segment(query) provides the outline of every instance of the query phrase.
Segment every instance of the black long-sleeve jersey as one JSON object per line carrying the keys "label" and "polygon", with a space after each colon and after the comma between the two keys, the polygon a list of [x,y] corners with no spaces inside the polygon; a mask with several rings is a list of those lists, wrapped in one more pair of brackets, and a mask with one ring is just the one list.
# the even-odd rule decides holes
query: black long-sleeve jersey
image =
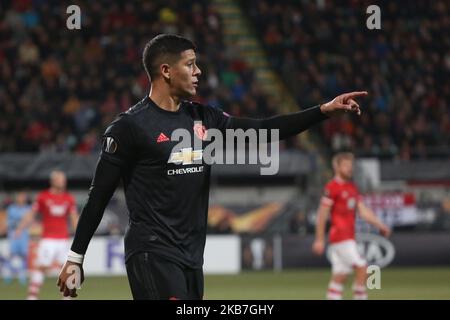
{"label": "black long-sleeve jersey", "polygon": [[[175,112],[167,111],[157,106],[150,98],[146,97],[126,112],[119,115],[107,129],[103,137],[103,146],[86,204],[82,211],[71,250],[83,255],[101,219],[105,208],[121,179],[123,183],[126,201],[129,212],[129,222],[125,237],[125,260],[138,252],[152,252],[185,266],[192,268],[201,268],[203,264],[203,255],[206,237],[210,176],[210,166],[202,160],[202,151],[210,141],[202,139],[207,130],[214,128],[223,132],[227,129],[279,129],[280,139],[296,134],[325,119],[318,106],[303,111],[260,120],[254,119],[230,117],[217,108],[186,101],[181,103],[179,110]],[[173,148],[180,142],[171,140],[172,133],[181,127],[192,136],[191,147]]]}

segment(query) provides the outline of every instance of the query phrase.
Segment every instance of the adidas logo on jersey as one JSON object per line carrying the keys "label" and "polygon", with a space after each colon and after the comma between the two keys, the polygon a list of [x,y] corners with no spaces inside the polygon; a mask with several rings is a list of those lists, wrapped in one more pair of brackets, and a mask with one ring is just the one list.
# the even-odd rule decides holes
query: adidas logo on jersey
{"label": "adidas logo on jersey", "polygon": [[157,139],[157,143],[166,142],[166,141],[170,141],[170,140],[164,133],[160,133],[160,134]]}

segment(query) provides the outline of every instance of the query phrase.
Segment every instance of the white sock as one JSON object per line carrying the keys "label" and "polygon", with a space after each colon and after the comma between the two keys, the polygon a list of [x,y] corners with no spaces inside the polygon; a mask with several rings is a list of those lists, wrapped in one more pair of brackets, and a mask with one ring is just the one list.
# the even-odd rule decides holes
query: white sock
{"label": "white sock", "polygon": [[37,299],[38,295],[39,295],[40,289],[44,281],[44,275],[42,271],[38,270],[33,270],[31,273],[29,288],[28,293],[28,300]]}
{"label": "white sock", "polygon": [[327,299],[330,300],[341,300],[342,298],[343,289],[343,285],[339,283],[332,281],[330,281],[327,292]]}
{"label": "white sock", "polygon": [[354,300],[367,300],[368,298],[367,292],[365,286],[361,285],[354,284],[353,287],[353,296]]}

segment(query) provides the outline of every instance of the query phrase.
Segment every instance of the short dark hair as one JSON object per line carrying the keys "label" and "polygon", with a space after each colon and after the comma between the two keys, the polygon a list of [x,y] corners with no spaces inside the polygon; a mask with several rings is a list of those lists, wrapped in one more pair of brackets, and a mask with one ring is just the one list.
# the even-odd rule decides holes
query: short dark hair
{"label": "short dark hair", "polygon": [[160,34],[149,41],[146,45],[143,52],[143,65],[150,79],[151,80],[157,76],[159,72],[159,66],[163,63],[172,63],[177,60],[183,51],[191,49],[196,50],[194,43],[190,40],[179,35],[167,34]]}

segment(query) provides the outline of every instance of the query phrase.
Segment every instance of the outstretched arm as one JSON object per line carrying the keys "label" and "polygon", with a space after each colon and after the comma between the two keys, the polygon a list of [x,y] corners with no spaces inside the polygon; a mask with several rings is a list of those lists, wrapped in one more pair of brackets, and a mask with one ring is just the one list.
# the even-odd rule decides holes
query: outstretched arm
{"label": "outstretched arm", "polygon": [[[87,249],[89,243],[103,216],[104,211],[116,188],[120,180],[121,174],[121,167],[101,158],[98,162],[90,190],[87,202],[84,207],[80,216],[67,262],[63,267],[60,273],[57,284],[64,296],[76,297],[76,286],[68,286],[67,280],[79,276],[79,285],[83,282],[84,278],[82,266],[84,255]],[[73,274],[79,272],[78,276]]]}
{"label": "outstretched arm", "polygon": [[351,112],[359,115],[361,112],[358,104],[354,99],[354,98],[367,95],[366,91],[354,92],[344,94],[337,97],[331,101],[305,110],[284,115],[275,116],[270,118],[264,119],[236,118],[232,117],[228,127],[231,129],[241,129],[245,130],[250,129],[269,129],[279,129],[279,138],[283,139],[300,133],[312,126],[328,118],[329,117],[339,115],[346,112]]}

